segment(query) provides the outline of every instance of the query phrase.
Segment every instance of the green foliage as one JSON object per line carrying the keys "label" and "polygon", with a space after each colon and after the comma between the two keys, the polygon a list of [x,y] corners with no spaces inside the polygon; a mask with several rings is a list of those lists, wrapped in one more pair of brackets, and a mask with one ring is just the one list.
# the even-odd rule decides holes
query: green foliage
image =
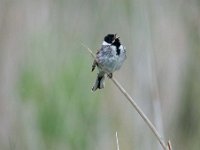
{"label": "green foliage", "polygon": [[[99,105],[98,94],[92,94],[91,89],[91,84],[93,80],[90,75],[91,75],[89,63],[91,63],[85,58],[89,57],[88,53],[84,53],[84,50],[78,49],[73,50],[78,52],[73,54],[70,59],[66,60],[68,64],[63,61],[53,61],[54,64],[49,66],[45,68],[45,64],[49,64],[51,57],[44,57],[48,48],[49,54],[47,55],[52,55],[52,50],[50,46],[44,46],[41,53],[37,52],[38,51],[37,47],[32,46],[32,51],[34,51],[34,54],[30,54],[31,58],[30,58],[28,63],[22,69],[18,86],[21,98],[23,103],[33,103],[35,107],[37,116],[37,125],[38,131],[42,136],[43,142],[47,144],[47,148],[51,150],[51,144],[52,146],[61,142],[62,143],[73,150],[78,149],[88,149],[89,144],[91,141],[91,139],[95,139],[95,135],[97,123],[97,118]],[[36,41],[37,45],[43,44],[52,40],[44,38],[48,41],[44,41],[44,43]],[[82,57],[79,53],[83,53],[86,57]],[[67,53],[60,59],[67,57]],[[51,46],[55,43],[50,43]],[[37,56],[42,53],[43,55]],[[41,47],[39,50],[41,51]],[[46,70],[42,69],[46,68]]]}

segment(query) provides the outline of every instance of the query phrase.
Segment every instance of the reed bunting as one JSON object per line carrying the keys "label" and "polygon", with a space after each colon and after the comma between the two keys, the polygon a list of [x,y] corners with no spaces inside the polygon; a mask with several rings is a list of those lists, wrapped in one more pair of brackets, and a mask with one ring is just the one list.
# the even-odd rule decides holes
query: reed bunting
{"label": "reed bunting", "polygon": [[115,71],[120,69],[122,65],[126,58],[126,50],[124,46],[121,43],[117,34],[109,34],[104,37],[104,39],[101,48],[97,51],[95,60],[94,61],[92,66],[92,70],[93,72],[97,65],[97,67],[99,71],[97,75],[97,77],[93,87],[92,86],[92,91],[97,91],[95,90],[100,89],[104,88],[105,84],[104,82],[106,73],[109,78],[112,78],[113,74]]}

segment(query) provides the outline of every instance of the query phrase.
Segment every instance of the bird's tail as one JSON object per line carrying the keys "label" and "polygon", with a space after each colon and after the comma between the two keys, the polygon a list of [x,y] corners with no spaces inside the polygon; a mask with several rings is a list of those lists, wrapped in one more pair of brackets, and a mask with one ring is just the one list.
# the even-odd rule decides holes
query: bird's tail
{"label": "bird's tail", "polygon": [[97,89],[101,89],[104,88],[105,84],[104,82],[105,78],[105,73],[103,72],[99,72],[96,79],[94,86],[93,85],[92,90],[93,92],[97,90]]}

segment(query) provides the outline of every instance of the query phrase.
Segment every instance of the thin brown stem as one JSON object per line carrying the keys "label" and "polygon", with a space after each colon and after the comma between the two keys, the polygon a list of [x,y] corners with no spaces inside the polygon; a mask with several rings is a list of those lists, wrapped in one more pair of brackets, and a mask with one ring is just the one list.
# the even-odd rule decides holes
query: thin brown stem
{"label": "thin brown stem", "polygon": [[154,126],[144,113],[140,108],[135,102],[132,98],[120,84],[114,77],[111,79],[113,82],[123,94],[131,104],[136,110],[145,122],[149,127],[153,133],[156,137],[159,142],[163,148],[164,150],[168,150],[167,146],[166,146],[164,141],[161,136],[160,136],[158,132]]}

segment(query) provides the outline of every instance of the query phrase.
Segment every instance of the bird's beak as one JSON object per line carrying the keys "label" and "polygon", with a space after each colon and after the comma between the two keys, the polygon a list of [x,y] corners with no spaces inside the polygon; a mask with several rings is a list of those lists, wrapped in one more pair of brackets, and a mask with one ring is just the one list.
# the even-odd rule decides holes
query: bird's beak
{"label": "bird's beak", "polygon": [[117,32],[115,35],[115,39],[117,39],[121,37],[117,36]]}

